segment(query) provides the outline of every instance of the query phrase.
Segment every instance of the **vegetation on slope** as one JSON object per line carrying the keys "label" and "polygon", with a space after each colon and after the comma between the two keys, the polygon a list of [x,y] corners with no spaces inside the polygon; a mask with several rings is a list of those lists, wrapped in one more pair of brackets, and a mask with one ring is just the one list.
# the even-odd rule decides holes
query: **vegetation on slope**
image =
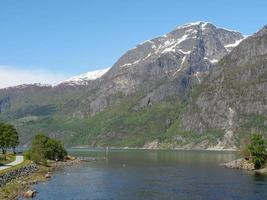
{"label": "vegetation on slope", "polygon": [[262,134],[256,133],[254,133],[250,135],[249,141],[242,145],[241,151],[241,155],[247,160],[248,160],[254,164],[254,168],[257,169],[264,167],[267,160],[267,142],[265,138]]}

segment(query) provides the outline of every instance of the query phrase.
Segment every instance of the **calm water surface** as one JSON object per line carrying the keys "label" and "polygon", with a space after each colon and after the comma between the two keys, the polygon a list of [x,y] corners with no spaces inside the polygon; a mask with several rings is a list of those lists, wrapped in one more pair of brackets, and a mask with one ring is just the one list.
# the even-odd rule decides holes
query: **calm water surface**
{"label": "calm water surface", "polygon": [[[224,152],[190,151],[156,151],[134,150],[114,150],[109,152],[109,160],[92,162],[65,168],[56,172],[51,180],[47,182],[38,184],[34,188],[39,192],[35,199],[46,200],[166,200],[231,200],[229,199],[237,200],[241,199],[254,200],[267,200],[267,176],[257,176],[250,172],[228,169],[219,166],[220,163],[232,160],[237,157],[234,153]],[[104,156],[106,152],[99,150],[83,150],[81,151],[72,151],[71,154],[78,156]]]}

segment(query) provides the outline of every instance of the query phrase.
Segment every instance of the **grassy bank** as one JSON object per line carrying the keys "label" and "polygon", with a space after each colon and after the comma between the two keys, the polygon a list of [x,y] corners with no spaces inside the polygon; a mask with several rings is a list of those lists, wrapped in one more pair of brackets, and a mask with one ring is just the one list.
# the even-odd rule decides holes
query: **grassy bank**
{"label": "grassy bank", "polygon": [[[40,166],[38,166],[38,170],[35,172],[27,176],[21,177],[17,179],[13,180],[4,186],[0,188],[0,199],[3,200],[8,200],[17,199],[15,198],[19,195],[22,195],[23,192],[29,189],[30,189],[31,185],[41,181],[45,181],[45,174],[49,171],[50,171],[52,167]],[[27,163],[27,162],[28,161],[24,162]]]}
{"label": "grassy bank", "polygon": [[32,162],[24,157],[24,161],[23,162],[19,164],[6,169],[0,171],[0,174],[6,173],[20,168],[27,165],[31,163]]}
{"label": "grassy bank", "polygon": [[15,161],[16,156],[12,153],[7,153],[5,157],[3,154],[0,154],[0,166],[3,165],[10,163],[14,161]]}
{"label": "grassy bank", "polygon": [[[38,182],[42,182],[47,181],[46,174],[53,171],[58,168],[71,165],[80,163],[80,159],[76,159],[72,160],[68,160],[64,162],[47,161],[47,166],[39,165],[37,165],[37,171],[33,172],[30,174],[26,176],[20,177],[11,181],[2,187],[0,189],[0,199],[3,200],[12,200],[17,198],[18,196],[23,195],[23,193],[30,189],[33,184],[37,184]],[[32,161],[26,159],[23,163],[12,168],[5,170],[4,170],[0,173],[5,173],[22,167],[27,165],[31,163]]]}

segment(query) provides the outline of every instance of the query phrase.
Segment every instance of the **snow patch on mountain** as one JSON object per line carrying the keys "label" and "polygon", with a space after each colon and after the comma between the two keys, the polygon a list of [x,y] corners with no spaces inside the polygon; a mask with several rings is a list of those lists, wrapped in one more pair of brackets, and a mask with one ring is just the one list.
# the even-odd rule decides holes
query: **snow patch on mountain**
{"label": "snow patch on mountain", "polygon": [[215,63],[219,62],[218,61],[217,59],[210,59],[206,57],[204,57],[204,59],[209,61],[214,64]]}
{"label": "snow patch on mountain", "polygon": [[225,45],[224,47],[229,51],[233,48],[239,45],[245,38],[245,37],[241,39],[236,41],[233,43]]}
{"label": "snow patch on mountain", "polygon": [[110,68],[106,68],[104,69],[92,71],[79,75],[71,77],[63,81],[59,82],[55,84],[56,86],[59,85],[63,84],[72,85],[85,85],[91,80],[95,80],[103,76]]}

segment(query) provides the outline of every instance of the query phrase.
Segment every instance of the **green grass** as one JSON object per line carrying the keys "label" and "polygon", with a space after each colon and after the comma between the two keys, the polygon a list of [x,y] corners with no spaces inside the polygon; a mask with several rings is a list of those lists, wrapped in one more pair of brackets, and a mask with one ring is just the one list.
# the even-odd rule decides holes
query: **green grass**
{"label": "green grass", "polygon": [[12,162],[15,161],[16,156],[15,155],[11,153],[7,153],[6,156],[6,160],[4,157],[5,157],[3,154],[0,154],[0,165],[4,165]]}
{"label": "green grass", "polygon": [[[32,173],[29,175],[18,178],[13,180],[2,187],[0,189],[0,199],[3,200],[7,200],[16,199],[18,196],[20,194],[29,189],[30,189],[31,185],[30,182],[32,182],[34,180],[40,182],[46,181],[45,174],[52,169],[50,168],[52,167],[38,166],[38,170],[37,171]],[[30,163],[29,159],[28,161],[27,159],[22,166],[19,167],[22,167]]]}
{"label": "green grass", "polygon": [[31,163],[32,162],[24,157],[24,161],[21,163],[17,165],[11,167],[7,169],[2,170],[1,169],[0,174],[2,174],[15,170],[25,166]]}

